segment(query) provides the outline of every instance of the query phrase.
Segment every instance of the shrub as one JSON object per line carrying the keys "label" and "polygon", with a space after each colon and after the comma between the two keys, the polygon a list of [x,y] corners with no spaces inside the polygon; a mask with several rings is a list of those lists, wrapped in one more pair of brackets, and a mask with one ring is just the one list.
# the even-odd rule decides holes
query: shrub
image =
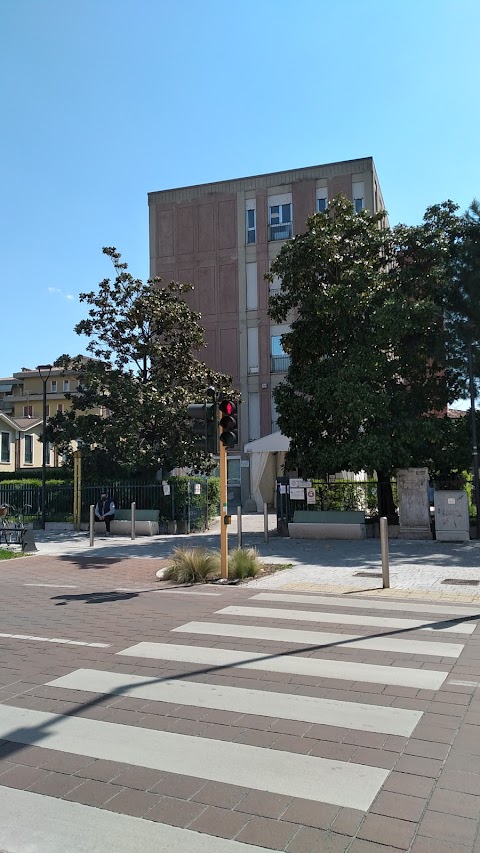
{"label": "shrub", "polygon": [[206,583],[208,579],[218,576],[219,572],[219,558],[216,553],[200,548],[175,548],[172,554],[172,564],[163,575],[163,579],[167,580],[171,580],[181,584]]}
{"label": "shrub", "polygon": [[254,577],[258,575],[261,569],[261,565],[258,554],[255,548],[250,548],[246,549],[238,548],[231,552],[229,559],[229,577],[233,579],[241,579],[249,577]]}

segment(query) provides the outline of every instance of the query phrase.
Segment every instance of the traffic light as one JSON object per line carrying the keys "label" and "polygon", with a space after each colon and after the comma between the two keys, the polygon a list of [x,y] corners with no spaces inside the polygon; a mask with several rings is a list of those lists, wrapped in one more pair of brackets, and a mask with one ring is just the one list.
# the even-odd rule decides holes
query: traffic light
{"label": "traffic light", "polygon": [[215,455],[218,451],[216,413],[216,407],[215,403],[193,403],[187,406],[187,416],[193,420],[192,430],[194,438],[194,448],[202,450]]}
{"label": "traffic light", "polygon": [[222,415],[219,423],[222,429],[220,436],[220,440],[226,448],[234,448],[238,443],[237,403],[229,399],[225,399],[219,403],[219,410]]}

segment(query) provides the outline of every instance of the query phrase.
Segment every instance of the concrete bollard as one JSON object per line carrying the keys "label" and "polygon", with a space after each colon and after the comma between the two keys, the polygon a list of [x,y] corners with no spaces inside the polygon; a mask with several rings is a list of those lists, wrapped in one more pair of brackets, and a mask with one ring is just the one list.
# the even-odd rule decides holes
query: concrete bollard
{"label": "concrete bollard", "polygon": [[89,523],[90,541],[89,543],[92,548],[94,546],[95,526],[95,505],[90,505],[89,514]]}
{"label": "concrete bollard", "polygon": [[136,523],[136,503],[132,501],[131,506],[131,539],[134,540],[136,535],[135,529]]}
{"label": "concrete bollard", "polygon": [[381,550],[382,572],[383,589],[390,588],[389,563],[388,529],[388,521],[386,517],[382,517],[380,520],[380,530]]}

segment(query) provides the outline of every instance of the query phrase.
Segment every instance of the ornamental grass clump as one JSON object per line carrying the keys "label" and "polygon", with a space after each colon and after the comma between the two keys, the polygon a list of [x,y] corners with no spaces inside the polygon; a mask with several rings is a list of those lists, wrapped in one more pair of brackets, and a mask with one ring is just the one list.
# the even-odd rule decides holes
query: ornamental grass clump
{"label": "ornamental grass clump", "polygon": [[180,584],[184,584],[205,583],[219,575],[219,558],[215,553],[201,548],[175,548],[172,554],[172,564],[163,575],[163,579],[174,581]]}
{"label": "ornamental grass clump", "polygon": [[258,554],[255,548],[237,548],[230,553],[229,560],[229,577],[232,579],[242,579],[257,576],[261,570],[261,565]]}

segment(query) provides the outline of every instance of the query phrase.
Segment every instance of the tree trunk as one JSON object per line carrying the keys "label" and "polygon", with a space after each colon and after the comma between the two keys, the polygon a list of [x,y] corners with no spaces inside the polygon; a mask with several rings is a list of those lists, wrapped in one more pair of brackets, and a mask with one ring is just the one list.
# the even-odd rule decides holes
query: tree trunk
{"label": "tree trunk", "polygon": [[377,471],[377,493],[379,517],[387,517],[390,523],[396,521],[396,510],[394,502],[390,476],[386,472]]}

